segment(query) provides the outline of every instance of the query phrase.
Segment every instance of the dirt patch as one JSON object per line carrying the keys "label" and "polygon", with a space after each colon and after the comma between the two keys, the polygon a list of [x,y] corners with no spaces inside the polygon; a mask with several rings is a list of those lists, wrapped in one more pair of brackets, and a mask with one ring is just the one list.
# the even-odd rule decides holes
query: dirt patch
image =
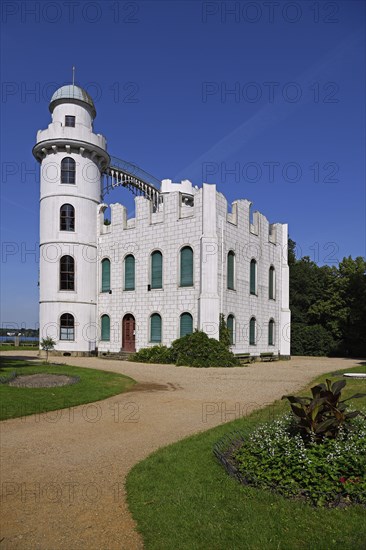
{"label": "dirt patch", "polygon": [[178,385],[170,383],[165,384],[149,383],[138,383],[131,388],[130,392],[146,392],[153,391],[151,392],[160,391],[176,391],[183,388],[178,384]]}
{"label": "dirt patch", "polygon": [[74,377],[65,375],[51,374],[35,374],[31,375],[25,375],[19,376],[10,382],[9,381],[9,386],[17,387],[34,388],[41,388],[56,387],[74,384],[79,381],[79,377]]}

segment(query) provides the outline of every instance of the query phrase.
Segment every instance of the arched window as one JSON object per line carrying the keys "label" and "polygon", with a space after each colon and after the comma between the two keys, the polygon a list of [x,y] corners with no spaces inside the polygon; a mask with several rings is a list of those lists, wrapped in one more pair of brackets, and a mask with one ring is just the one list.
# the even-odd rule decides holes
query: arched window
{"label": "arched window", "polygon": [[255,295],[257,294],[257,263],[253,258],[250,263],[250,294]]}
{"label": "arched window", "polygon": [[160,343],[162,338],[162,321],[161,316],[157,313],[155,313],[151,315],[150,320],[150,340],[151,342]]}
{"label": "arched window", "polygon": [[275,323],[273,319],[272,318],[269,322],[268,327],[268,345],[274,345],[275,331]]}
{"label": "arched window", "polygon": [[60,209],[60,230],[63,231],[74,231],[75,229],[75,211],[73,206],[69,204],[63,204]]}
{"label": "arched window", "polygon": [[273,266],[271,266],[269,270],[269,299],[275,299],[275,270]]}
{"label": "arched window", "polygon": [[163,259],[162,255],[160,251],[154,251],[151,255],[151,289],[158,289],[162,288],[162,269]]}
{"label": "arched window", "polygon": [[101,340],[104,341],[109,341],[110,339],[110,317],[107,315],[102,315],[101,320]]}
{"label": "arched window", "polygon": [[249,329],[249,344],[251,345],[255,345],[256,343],[256,320],[253,316],[250,320]]}
{"label": "arched window", "polygon": [[193,318],[191,314],[187,312],[184,313],[180,315],[180,337],[182,337],[193,332]]}
{"label": "arched window", "polygon": [[60,340],[74,340],[74,317],[72,314],[66,313],[60,316]]}
{"label": "arched window", "polygon": [[187,246],[181,249],[180,256],[180,286],[184,287],[193,286],[193,251],[191,247]]}
{"label": "arched window", "polygon": [[235,273],[235,254],[233,251],[229,251],[227,258],[227,288],[233,290],[235,289],[234,281]]}
{"label": "arched window", "polygon": [[73,257],[66,255],[61,257],[60,262],[60,290],[69,290],[73,291],[75,288],[75,262]]}
{"label": "arched window", "polygon": [[64,184],[75,184],[75,180],[76,164],[74,159],[70,157],[66,157],[62,159],[61,164],[61,183]]}
{"label": "arched window", "polygon": [[124,290],[128,291],[129,290],[135,290],[135,258],[134,256],[130,254],[125,257],[124,266]]}
{"label": "arched window", "polygon": [[235,319],[233,315],[231,313],[227,318],[227,326],[230,336],[230,342],[232,346],[235,342],[234,333],[235,335]]}
{"label": "arched window", "polygon": [[102,280],[101,291],[104,292],[109,292],[110,290],[110,261],[108,258],[104,258],[101,263],[102,271]]}

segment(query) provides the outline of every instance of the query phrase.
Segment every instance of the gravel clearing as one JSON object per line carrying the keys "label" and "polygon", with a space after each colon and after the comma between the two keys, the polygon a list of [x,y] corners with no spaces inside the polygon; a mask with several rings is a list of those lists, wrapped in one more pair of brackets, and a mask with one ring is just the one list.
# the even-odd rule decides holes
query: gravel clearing
{"label": "gravel clearing", "polygon": [[[125,501],[124,480],[131,467],[157,449],[182,438],[245,415],[278,399],[284,394],[296,392],[320,374],[358,365],[361,360],[297,357],[285,362],[259,363],[240,368],[198,369],[161,365],[149,365],[92,358],[63,357],[62,362],[69,365],[101,369],[126,374],[139,382],[131,391],[96,403],[1,422],[1,473],[3,505],[2,518],[1,549],[60,550],[101,550],[142,549],[143,545]],[[2,352],[7,356],[35,358],[37,352]]]}
{"label": "gravel clearing", "polygon": [[9,383],[9,386],[17,387],[36,388],[41,388],[58,387],[73,384],[77,382],[78,378],[70,376],[65,375],[45,374],[34,374],[32,375],[23,375],[19,376]]}

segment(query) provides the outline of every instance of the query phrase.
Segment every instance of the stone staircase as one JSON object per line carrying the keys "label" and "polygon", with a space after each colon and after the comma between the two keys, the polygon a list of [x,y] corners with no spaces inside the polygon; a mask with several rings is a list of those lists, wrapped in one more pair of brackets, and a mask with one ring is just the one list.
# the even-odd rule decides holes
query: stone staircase
{"label": "stone staircase", "polygon": [[133,352],[120,351],[120,352],[104,354],[103,353],[99,354],[99,358],[111,360],[126,361],[130,360],[130,356],[133,355]]}

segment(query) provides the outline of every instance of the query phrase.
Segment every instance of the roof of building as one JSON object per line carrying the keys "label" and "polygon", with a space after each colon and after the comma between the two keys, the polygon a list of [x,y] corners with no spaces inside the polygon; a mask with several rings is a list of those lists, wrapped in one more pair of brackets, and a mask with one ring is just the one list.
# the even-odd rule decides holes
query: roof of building
{"label": "roof of building", "polygon": [[70,84],[63,86],[56,90],[51,99],[49,107],[50,111],[52,112],[55,106],[55,103],[61,100],[76,100],[85,103],[92,109],[93,117],[97,116],[95,106],[93,100],[89,94],[82,88],[78,86]]}

